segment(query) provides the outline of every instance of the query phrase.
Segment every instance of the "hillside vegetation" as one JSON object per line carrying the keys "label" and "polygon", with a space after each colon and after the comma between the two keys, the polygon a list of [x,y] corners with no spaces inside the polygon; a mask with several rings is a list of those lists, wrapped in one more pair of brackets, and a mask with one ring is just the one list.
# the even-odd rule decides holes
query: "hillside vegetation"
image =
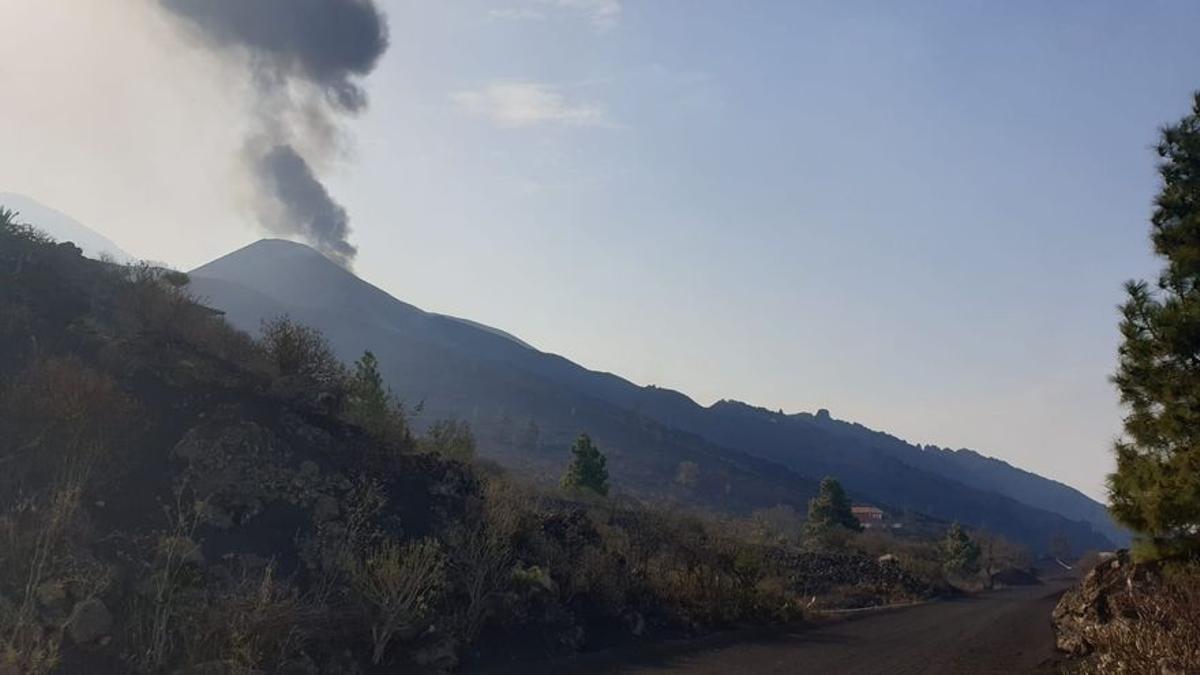
{"label": "hillside vegetation", "polygon": [[783,506],[734,521],[572,489],[539,490],[473,456],[474,438],[463,424],[446,420],[414,434],[411,415],[383,385],[373,354],[344,367],[320,333],[282,317],[267,324],[259,341],[229,327],[220,314],[191,299],[188,275],[145,266],[123,266],[83,258],[75,245],[53,242],[3,210],[0,215],[0,639],[2,673],[75,672],[392,672],[398,667],[444,670],[457,665],[570,653],[631,640],[744,624],[799,620],[813,607],[876,604],[928,596],[944,588],[941,553],[935,544],[870,533],[822,533],[819,546],[804,535],[796,510]]}

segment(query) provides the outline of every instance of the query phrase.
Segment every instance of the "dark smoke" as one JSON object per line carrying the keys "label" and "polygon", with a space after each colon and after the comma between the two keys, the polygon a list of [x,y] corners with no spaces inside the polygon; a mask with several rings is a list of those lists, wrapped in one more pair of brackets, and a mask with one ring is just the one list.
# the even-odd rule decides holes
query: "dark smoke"
{"label": "dark smoke", "polygon": [[357,249],[346,241],[349,231],[347,214],[343,208],[332,200],[324,186],[316,179],[307,163],[289,145],[278,145],[263,155],[257,168],[265,190],[283,207],[283,211],[267,216],[274,222],[267,222],[268,227],[277,231],[295,231],[308,233],[314,246],[339,263],[348,267],[357,253]]}
{"label": "dark smoke", "polygon": [[252,70],[256,92],[257,129],[247,142],[246,160],[259,182],[259,212],[265,226],[277,232],[300,235],[327,255],[349,267],[357,250],[348,243],[349,227],[345,210],[332,199],[303,153],[328,152],[337,134],[339,116],[359,112],[367,105],[367,96],[356,80],[370,73],[388,46],[386,21],[372,0],[159,0],[162,7],[187,21],[204,43],[233,57],[242,57]]}

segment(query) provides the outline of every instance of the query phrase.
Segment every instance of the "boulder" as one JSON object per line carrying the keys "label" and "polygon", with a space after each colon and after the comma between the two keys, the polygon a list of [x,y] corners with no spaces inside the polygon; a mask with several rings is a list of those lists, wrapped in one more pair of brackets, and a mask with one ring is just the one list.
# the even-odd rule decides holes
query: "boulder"
{"label": "boulder", "polygon": [[458,646],[455,640],[447,636],[441,636],[413,652],[412,656],[414,663],[437,672],[448,672],[454,670],[458,664],[458,658],[457,654]]}
{"label": "boulder", "polygon": [[1034,571],[1030,569],[1012,568],[1007,568],[994,573],[990,577],[992,587],[1040,585],[1042,583]]}
{"label": "boulder", "polygon": [[87,644],[95,642],[110,634],[113,623],[112,615],[101,600],[93,598],[81,602],[76,605],[67,623],[67,631],[73,641],[77,644]]}
{"label": "boulder", "polygon": [[645,618],[641,612],[634,611],[624,616],[625,622],[633,636],[638,637],[642,636],[645,632],[646,626]]}
{"label": "boulder", "polygon": [[35,596],[39,618],[43,626],[49,627],[54,626],[60,626],[67,619],[70,607],[66,585],[62,580],[49,580],[39,585],[35,590]]}

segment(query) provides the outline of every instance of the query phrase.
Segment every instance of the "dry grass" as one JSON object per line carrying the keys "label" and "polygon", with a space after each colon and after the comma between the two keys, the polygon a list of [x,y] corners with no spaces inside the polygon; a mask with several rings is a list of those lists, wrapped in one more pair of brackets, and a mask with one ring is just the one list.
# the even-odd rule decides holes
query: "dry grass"
{"label": "dry grass", "polygon": [[0,394],[0,419],[11,420],[0,442],[0,462],[4,473],[0,483],[0,596],[9,598],[0,602],[0,664],[28,673],[46,672],[57,663],[62,627],[39,613],[38,592],[49,582],[71,587],[75,596],[94,596],[106,583],[107,569],[92,563],[78,543],[87,537],[79,518],[81,498],[90,487],[96,467],[110,458],[109,446],[119,439],[133,407],[110,378],[89,369],[73,359],[42,359],[33,363]]}
{"label": "dry grass", "polygon": [[303,596],[293,585],[277,576],[273,562],[260,569],[253,569],[243,566],[231,586],[213,594],[195,626],[190,629],[187,638],[188,660],[193,663],[219,661],[235,672],[279,672],[301,656],[305,643],[320,622],[322,606],[310,597]]}
{"label": "dry grass", "polygon": [[201,518],[201,512],[196,503],[186,498],[186,490],[182,486],[175,491],[175,504],[164,509],[169,528],[158,537],[155,556],[148,570],[148,590],[136,603],[129,626],[130,661],[142,670],[154,672],[160,670],[171,662],[180,649],[184,639],[187,609],[181,607],[181,599],[188,583],[185,573],[188,566],[197,559],[200,548],[194,537]]}

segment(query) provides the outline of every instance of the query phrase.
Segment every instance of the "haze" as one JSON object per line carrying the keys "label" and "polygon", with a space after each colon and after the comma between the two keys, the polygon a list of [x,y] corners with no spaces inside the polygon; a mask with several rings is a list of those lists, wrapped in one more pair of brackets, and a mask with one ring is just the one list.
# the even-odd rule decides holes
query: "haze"
{"label": "haze", "polygon": [[[917,442],[971,447],[1100,496],[1121,414],[1106,376],[1113,371],[1122,281],[1155,273],[1145,240],[1154,176],[1154,129],[1186,111],[1200,56],[1191,28],[1200,17],[1195,3],[823,3],[619,2],[615,0],[532,0],[525,2],[381,2],[390,19],[391,47],[366,83],[372,105],[340,135],[321,168],[331,193],[350,213],[356,273],[409,303],[493,325],[593,368],[680,390],[705,403],[728,397],[787,411],[822,409]],[[237,158],[247,130],[245,77],[183,41],[166,16],[150,1],[0,0],[0,92],[0,192],[26,193],[100,231],[133,254],[189,269],[263,236]]]}

